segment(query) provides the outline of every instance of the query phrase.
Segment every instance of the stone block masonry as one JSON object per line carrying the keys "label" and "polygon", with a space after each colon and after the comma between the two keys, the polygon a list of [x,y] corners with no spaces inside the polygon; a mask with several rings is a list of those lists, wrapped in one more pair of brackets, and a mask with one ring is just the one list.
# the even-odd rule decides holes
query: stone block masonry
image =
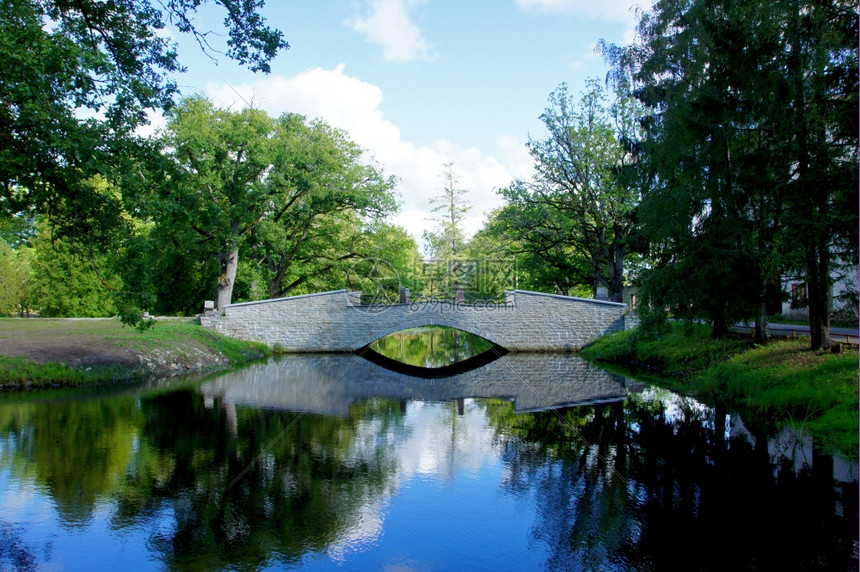
{"label": "stone block masonry", "polygon": [[278,350],[288,352],[351,352],[398,330],[433,325],[454,327],[483,337],[511,351],[575,351],[604,334],[625,329],[626,304],[517,290],[506,293],[506,303],[468,304],[442,301],[420,302],[381,306],[360,306],[356,293],[341,290],[314,294],[230,305],[222,313],[210,312],[199,317],[203,326],[235,338],[263,343]]}

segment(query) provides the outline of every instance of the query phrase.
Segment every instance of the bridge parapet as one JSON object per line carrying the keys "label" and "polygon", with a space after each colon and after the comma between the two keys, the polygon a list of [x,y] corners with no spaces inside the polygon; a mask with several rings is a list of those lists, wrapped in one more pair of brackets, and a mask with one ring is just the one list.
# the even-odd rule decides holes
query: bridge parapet
{"label": "bridge parapet", "polygon": [[607,333],[624,329],[626,305],[617,303],[517,290],[506,293],[505,303],[468,304],[445,301],[431,301],[389,305],[355,306],[356,296],[346,290],[229,305],[222,314],[201,316],[201,325],[233,337],[265,343],[271,347],[288,352],[349,352],[364,346],[384,336],[404,329],[434,325],[454,327],[481,336],[511,351],[576,351],[591,341]]}

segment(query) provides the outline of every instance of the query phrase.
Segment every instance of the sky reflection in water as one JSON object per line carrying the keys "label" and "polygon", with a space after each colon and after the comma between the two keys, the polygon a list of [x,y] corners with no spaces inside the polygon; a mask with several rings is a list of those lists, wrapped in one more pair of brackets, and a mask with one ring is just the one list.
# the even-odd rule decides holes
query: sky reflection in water
{"label": "sky reflection in water", "polygon": [[392,373],[351,355],[293,356],[195,384],[181,382],[174,388],[44,400],[19,396],[0,407],[0,568],[78,569],[106,565],[131,569],[299,568],[304,569],[616,569],[857,569],[857,467],[813,452],[809,441],[768,437],[763,429],[728,412],[609,374],[572,356],[503,356],[482,373],[469,372],[447,380],[415,379]]}

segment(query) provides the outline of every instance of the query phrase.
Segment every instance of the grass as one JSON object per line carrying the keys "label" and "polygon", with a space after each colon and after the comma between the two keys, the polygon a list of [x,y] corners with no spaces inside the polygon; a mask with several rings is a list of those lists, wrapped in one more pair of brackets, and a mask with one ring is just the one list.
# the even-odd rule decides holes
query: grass
{"label": "grass", "polygon": [[[0,385],[36,387],[77,386],[142,380],[167,372],[171,363],[180,371],[198,371],[216,368],[236,367],[272,354],[266,345],[233,339],[203,328],[188,318],[160,318],[154,327],[142,332],[122,325],[117,319],[91,320],[63,319],[0,319],[0,345],[6,340],[37,349],[45,348],[52,361],[34,360],[0,355]],[[73,365],[82,361],[89,365]]]}
{"label": "grass", "polygon": [[756,346],[747,338],[712,340],[707,327],[673,324],[666,335],[649,338],[634,330],[606,336],[582,351],[586,359],[645,369],[649,381],[675,390],[693,394],[709,402],[719,401],[733,408],[776,423],[811,430],[816,436],[816,445],[826,452],[840,451],[851,458],[858,458],[858,354],[851,350],[836,354],[809,350],[807,339],[772,341],[763,346]]}
{"label": "grass", "polygon": [[49,387],[76,386],[137,379],[142,378],[144,371],[132,371],[125,367],[117,365],[103,366],[97,366],[84,369],[73,368],[61,363],[51,363],[39,364],[23,358],[0,357],[0,385],[9,386],[26,385],[30,387]]}

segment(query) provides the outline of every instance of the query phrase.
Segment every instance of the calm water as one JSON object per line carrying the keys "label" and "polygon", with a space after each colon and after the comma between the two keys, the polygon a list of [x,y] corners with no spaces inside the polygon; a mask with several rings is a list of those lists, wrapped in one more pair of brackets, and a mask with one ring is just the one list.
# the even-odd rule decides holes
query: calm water
{"label": "calm water", "polygon": [[439,368],[452,365],[491,350],[495,346],[483,338],[455,328],[431,326],[404,330],[382,338],[369,345],[370,349],[387,357],[409,365],[427,368]]}
{"label": "calm water", "polygon": [[774,434],[727,411],[607,373],[569,355],[507,355],[478,370],[446,379],[418,379],[396,374],[352,355],[293,356],[211,379],[122,392],[13,395],[0,400],[0,569],[80,570],[84,569],[529,570],[857,570],[858,490],[856,466],[814,452],[810,439],[785,431]]}

